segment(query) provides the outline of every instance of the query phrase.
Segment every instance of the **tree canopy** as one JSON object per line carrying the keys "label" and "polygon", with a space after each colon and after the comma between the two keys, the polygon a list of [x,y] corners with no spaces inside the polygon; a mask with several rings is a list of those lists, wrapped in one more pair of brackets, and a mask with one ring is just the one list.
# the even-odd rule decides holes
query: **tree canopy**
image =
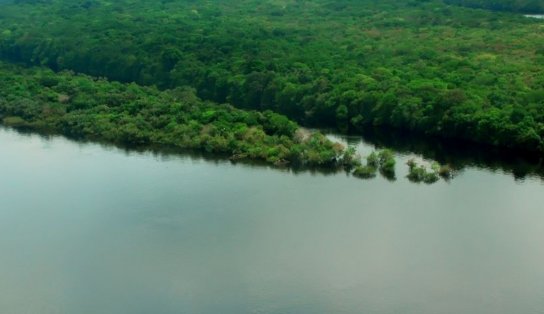
{"label": "tree canopy", "polygon": [[219,103],[228,103],[238,108],[281,113],[304,125],[337,128],[345,132],[356,132],[368,127],[386,127],[442,137],[463,139],[486,144],[543,152],[544,148],[544,43],[543,21],[514,14],[470,9],[436,0],[377,1],[371,0],[273,0],[169,1],[133,0],[18,0],[15,4],[3,6],[0,16],[0,57],[11,62],[45,66],[55,71],[68,70],[126,83],[131,82],[166,90],[188,86],[194,88],[199,98]]}
{"label": "tree canopy", "polygon": [[123,145],[144,147],[158,145],[225,155],[237,160],[242,159],[255,160],[277,165],[293,165],[328,168],[345,167],[349,157],[349,163],[356,162],[352,155],[346,155],[344,147],[329,140],[321,134],[316,132],[303,134],[298,125],[284,116],[268,111],[263,112],[240,110],[228,105],[220,105],[200,100],[191,88],[178,88],[167,91],[160,91],[153,87],[142,87],[135,84],[126,84],[74,74],[70,72],[55,73],[50,70],[37,68],[27,69],[0,63],[0,122],[13,127],[66,135],[73,138],[98,141]]}

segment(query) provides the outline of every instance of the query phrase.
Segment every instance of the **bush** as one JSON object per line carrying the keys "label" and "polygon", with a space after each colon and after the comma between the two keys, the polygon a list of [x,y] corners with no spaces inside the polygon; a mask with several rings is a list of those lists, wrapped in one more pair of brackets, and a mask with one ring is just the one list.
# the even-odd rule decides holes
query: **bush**
{"label": "bush", "polygon": [[367,165],[365,166],[360,166],[356,167],[353,173],[353,175],[359,178],[368,179],[376,177],[377,168]]}
{"label": "bush", "polygon": [[395,178],[395,169],[396,161],[395,161],[393,152],[389,150],[385,149],[385,150],[380,151],[378,155],[379,159],[379,170],[382,175],[386,178],[392,180],[396,179]]}
{"label": "bush", "polygon": [[17,116],[9,116],[11,117],[7,117],[2,120],[4,125],[16,128],[18,128],[26,126],[29,123],[22,118]]}
{"label": "bush", "polygon": [[350,170],[357,167],[361,166],[361,160],[360,156],[356,153],[356,151],[354,147],[348,147],[344,152],[340,160],[342,165],[343,165],[346,170]]}
{"label": "bush", "polygon": [[407,163],[409,167],[409,173],[407,177],[411,182],[418,183],[423,182],[427,184],[431,184],[436,182],[440,179],[437,171],[429,171],[423,166],[418,165],[415,160],[411,159]]}
{"label": "bush", "polygon": [[367,157],[367,165],[372,167],[377,168],[379,167],[379,163],[380,163],[378,154],[375,153],[377,152],[373,152],[368,156]]}

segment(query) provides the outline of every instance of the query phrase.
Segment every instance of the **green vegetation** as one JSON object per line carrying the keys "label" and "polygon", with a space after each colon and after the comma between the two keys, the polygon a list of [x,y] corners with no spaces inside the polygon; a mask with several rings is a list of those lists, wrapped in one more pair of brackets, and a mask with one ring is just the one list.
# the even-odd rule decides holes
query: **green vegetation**
{"label": "green vegetation", "polygon": [[357,153],[355,148],[353,147],[349,147],[345,149],[341,159],[343,163],[344,169],[348,172],[352,170],[352,169],[360,166],[361,164],[361,156]]}
{"label": "green vegetation", "polygon": [[412,182],[418,183],[423,182],[427,184],[432,184],[436,182],[440,179],[439,173],[438,173],[437,169],[432,169],[432,171],[428,171],[425,166],[416,164],[418,163],[412,159],[407,162],[409,169],[409,173],[406,177]]}
{"label": "green vegetation", "polygon": [[219,154],[235,160],[255,160],[278,166],[322,168],[337,170],[343,168],[355,177],[367,179],[376,177],[378,170],[385,179],[395,180],[395,160],[393,152],[386,149],[372,152],[366,159],[366,165],[361,165],[361,158],[353,147],[346,148],[329,140],[322,133],[308,131],[299,127],[296,123],[281,115],[268,111],[264,112],[241,110],[228,105],[219,105],[199,99],[192,89],[186,87],[163,91],[154,88],[108,81],[70,72],[57,73],[45,68],[25,68],[0,62],[0,123],[19,129],[33,130],[51,134],[62,134],[75,139],[90,140],[132,147],[168,147]]}
{"label": "green vegetation", "polygon": [[357,177],[367,179],[376,177],[377,172],[379,171],[381,175],[385,178],[389,180],[395,180],[395,166],[396,162],[392,151],[385,149],[378,152],[374,151],[366,157],[366,165],[357,165],[354,170],[353,175]]}
{"label": "green vegetation", "polygon": [[366,165],[358,165],[355,169],[353,173],[354,176],[360,178],[364,179],[368,179],[376,177],[377,169],[378,171],[379,162],[379,158],[376,152],[372,152],[366,159]]}
{"label": "green vegetation", "polygon": [[460,5],[473,8],[480,8],[493,10],[500,11],[506,11],[528,13],[544,13],[544,0],[492,0],[494,1],[486,0],[446,0],[445,3]]}
{"label": "green vegetation", "polygon": [[375,178],[376,176],[377,169],[374,167],[367,165],[363,166],[359,166],[354,170],[353,175],[356,177],[364,179],[368,179]]}
{"label": "green vegetation", "polygon": [[366,157],[367,162],[367,166],[372,167],[375,169],[378,169],[380,162],[379,154],[374,151]]}
{"label": "green vegetation", "polygon": [[436,173],[441,177],[446,180],[453,178],[454,173],[454,169],[449,165],[440,165],[436,163],[437,167],[436,169]]}
{"label": "green vegetation", "polygon": [[[0,12],[0,58],[6,62],[39,67],[25,70],[8,64],[0,64],[0,122],[10,126],[67,135],[71,137],[134,146],[169,146],[224,155],[234,160],[258,160],[279,166],[303,166],[342,169],[362,178],[375,177],[378,172],[387,179],[395,180],[395,158],[389,150],[371,153],[364,166],[353,148],[344,149],[318,133],[305,132],[299,125],[314,127],[334,127],[343,132],[361,132],[379,128],[393,134],[422,134],[438,138],[454,138],[527,152],[539,159],[544,149],[544,20],[523,18],[520,13],[504,13],[470,9],[475,8],[528,13],[542,12],[542,1],[422,0],[312,0],[308,1],[286,0],[159,1],[139,0],[16,0],[11,4],[2,4]],[[460,166],[438,156],[430,157],[447,165],[428,168],[414,164],[409,175],[415,182],[430,182],[439,177],[449,179]],[[515,173],[521,178],[528,170],[522,169]]]}
{"label": "green vegetation", "polygon": [[9,126],[65,135],[79,139],[86,139],[133,146],[161,145],[227,155],[235,159],[261,160],[270,164],[281,165],[289,164],[302,166],[335,168],[345,165],[358,164],[355,156],[344,158],[345,153],[342,146],[329,140],[319,133],[304,132],[295,123],[283,116],[269,111],[260,112],[239,110],[227,105],[218,105],[200,100],[190,88],[179,88],[161,92],[155,88],[114,82],[66,72],[57,74],[47,69],[22,69],[12,65],[0,64],[0,121]]}
{"label": "green vegetation", "polygon": [[395,168],[396,162],[394,158],[394,155],[392,151],[387,149],[383,149],[385,150],[380,151],[378,157],[379,155],[379,170],[382,175],[386,178],[390,180],[395,180]]}
{"label": "green vegetation", "polygon": [[[299,127],[296,123],[281,115],[268,111],[264,112],[241,110],[228,105],[219,105],[199,99],[192,89],[186,87],[163,91],[154,88],[115,82],[67,72],[56,73],[46,68],[25,68],[0,62],[0,123],[19,129],[33,130],[51,134],[62,134],[75,139],[90,140],[132,147],[168,147],[219,154],[234,160],[255,160],[278,166],[322,168],[337,170],[343,168],[356,177],[366,179],[376,177],[378,171],[388,180],[395,180],[395,158],[393,152],[386,149],[372,152],[366,159],[366,165],[361,165],[361,158],[353,147],[346,148],[329,140],[322,133],[308,131]],[[437,166],[433,174],[450,175],[451,168]],[[411,180],[434,183],[424,169],[422,178]]]}
{"label": "green vegetation", "polygon": [[331,0],[296,1],[292,0],[193,1],[99,0],[18,0],[15,4],[3,6],[0,12],[0,58],[29,65],[43,65],[55,70],[71,70],[123,82],[135,82],[142,85],[155,85],[162,90],[192,86],[200,98],[243,108],[282,113],[304,125],[335,127],[344,131],[360,130],[374,125],[448,138],[457,138],[493,145],[540,152],[544,152],[544,34],[542,21],[515,15],[450,6],[438,0],[417,1]]}

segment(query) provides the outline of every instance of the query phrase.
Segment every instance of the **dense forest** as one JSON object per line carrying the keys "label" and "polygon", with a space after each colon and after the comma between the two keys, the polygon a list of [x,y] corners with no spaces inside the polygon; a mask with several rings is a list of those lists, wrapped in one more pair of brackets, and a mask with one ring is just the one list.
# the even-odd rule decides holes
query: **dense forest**
{"label": "dense forest", "polygon": [[133,84],[123,84],[67,72],[55,73],[47,69],[22,69],[16,66],[0,63],[0,120],[3,124],[22,129],[36,130],[45,133],[61,134],[77,139],[92,140],[134,147],[155,145],[222,154],[237,160],[242,159],[257,160],[276,165],[296,165],[308,167],[349,167],[359,164],[354,152],[343,149],[341,145],[332,142],[319,133],[302,132],[298,125],[284,116],[268,111],[261,112],[240,110],[227,105],[218,105],[200,100],[192,89],[184,87],[162,92],[153,87],[143,87]]}
{"label": "dense forest", "polygon": [[446,0],[446,3],[460,5],[468,7],[477,8],[487,9],[499,11],[505,11],[527,13],[544,13],[544,0]]}
{"label": "dense forest", "polygon": [[344,132],[359,132],[370,127],[383,127],[448,138],[464,139],[480,143],[540,152],[544,151],[544,26],[543,20],[526,18],[522,15],[470,9],[436,0],[420,1],[320,0],[306,1],[288,0],[260,1],[254,0],[188,1],[119,0],[112,2],[96,0],[18,0],[12,5],[4,5],[0,13],[0,57],[7,61],[47,67],[55,71],[68,70],[126,83],[131,82],[165,91],[188,87],[194,88],[199,98],[217,103],[227,103],[238,108],[281,113],[306,126],[335,127]]}

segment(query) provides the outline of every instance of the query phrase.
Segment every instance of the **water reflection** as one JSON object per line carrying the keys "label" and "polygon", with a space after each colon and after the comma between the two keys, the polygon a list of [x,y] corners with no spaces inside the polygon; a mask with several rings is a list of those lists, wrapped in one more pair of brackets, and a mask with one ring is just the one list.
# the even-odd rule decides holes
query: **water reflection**
{"label": "water reflection", "polygon": [[517,180],[523,180],[527,178],[538,178],[544,181],[544,168],[542,156],[505,149],[471,143],[467,142],[423,137],[412,134],[386,131],[382,129],[366,129],[361,136],[350,136],[345,140],[352,145],[357,145],[362,141],[367,145],[371,145],[377,148],[389,148],[400,154],[416,154],[430,160],[434,160],[442,164],[448,164],[458,171],[471,167],[480,168],[495,172],[500,171],[510,174]]}

